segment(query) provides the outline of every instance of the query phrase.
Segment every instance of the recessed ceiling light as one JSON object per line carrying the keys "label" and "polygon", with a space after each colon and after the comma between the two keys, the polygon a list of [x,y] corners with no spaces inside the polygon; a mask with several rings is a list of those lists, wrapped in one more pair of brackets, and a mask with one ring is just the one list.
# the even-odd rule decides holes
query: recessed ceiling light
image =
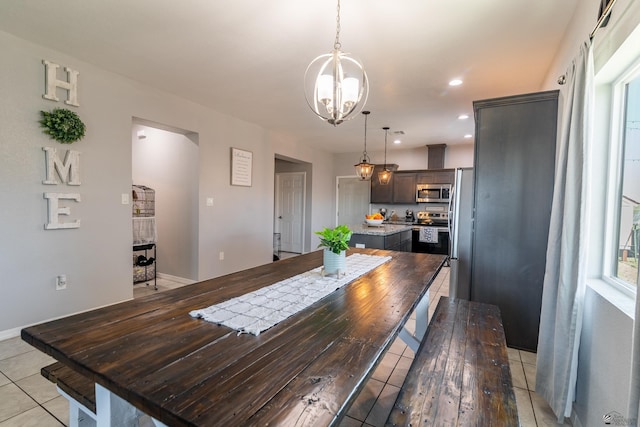
{"label": "recessed ceiling light", "polygon": [[395,144],[400,144],[401,142],[401,140],[400,139],[396,139],[392,142]]}
{"label": "recessed ceiling light", "polygon": [[467,139],[472,138],[472,135],[470,134],[465,134],[464,137],[465,138]]}
{"label": "recessed ceiling light", "polygon": [[450,87],[451,86],[458,86],[462,84],[463,83],[462,80],[458,79],[454,79],[449,82]]}
{"label": "recessed ceiling light", "polygon": [[469,115],[465,114],[460,114],[457,119],[464,120],[469,118]]}

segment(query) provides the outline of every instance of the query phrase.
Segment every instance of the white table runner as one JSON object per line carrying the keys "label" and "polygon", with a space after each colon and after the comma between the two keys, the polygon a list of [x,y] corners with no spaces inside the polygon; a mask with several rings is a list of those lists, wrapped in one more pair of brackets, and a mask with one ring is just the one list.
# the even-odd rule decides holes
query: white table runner
{"label": "white table runner", "polygon": [[274,284],[218,304],[190,312],[190,316],[199,318],[235,329],[240,333],[248,333],[256,335],[304,309],[348,283],[390,260],[390,256],[380,256],[360,254],[352,254],[346,258],[346,275],[341,277],[328,276],[322,277],[320,267],[281,281]]}

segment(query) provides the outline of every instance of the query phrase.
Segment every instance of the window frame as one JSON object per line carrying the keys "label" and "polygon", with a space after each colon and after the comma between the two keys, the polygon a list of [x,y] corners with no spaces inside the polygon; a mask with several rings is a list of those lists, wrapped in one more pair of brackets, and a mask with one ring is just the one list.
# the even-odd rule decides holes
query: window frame
{"label": "window frame", "polygon": [[616,277],[620,235],[620,219],[621,205],[620,201],[622,193],[623,179],[625,132],[626,126],[627,86],[630,82],[640,78],[640,53],[630,65],[624,68],[613,82],[609,83],[611,87],[611,96],[610,100],[611,112],[609,126],[609,153],[605,203],[604,246],[602,280],[627,295],[635,298],[639,284],[634,285]]}

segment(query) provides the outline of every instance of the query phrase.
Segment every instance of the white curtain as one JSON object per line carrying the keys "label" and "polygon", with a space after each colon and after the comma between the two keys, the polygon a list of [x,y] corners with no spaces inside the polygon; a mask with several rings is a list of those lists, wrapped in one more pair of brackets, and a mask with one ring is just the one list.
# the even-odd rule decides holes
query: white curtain
{"label": "white curtain", "polygon": [[587,233],[588,228],[587,191],[589,174],[588,159],[593,97],[593,63],[590,40],[581,45],[580,52],[565,75],[566,82],[562,89],[563,107],[557,153],[557,159],[544,281],[537,361],[536,392],[546,399],[560,422],[570,415],[574,398],[577,373],[577,361],[582,325],[583,302],[585,293]]}

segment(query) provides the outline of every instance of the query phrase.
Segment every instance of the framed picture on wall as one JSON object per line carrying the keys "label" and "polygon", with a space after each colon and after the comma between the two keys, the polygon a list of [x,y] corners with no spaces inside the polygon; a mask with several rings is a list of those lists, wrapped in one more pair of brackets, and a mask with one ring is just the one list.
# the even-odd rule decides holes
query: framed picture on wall
{"label": "framed picture on wall", "polygon": [[253,152],[231,147],[231,185],[240,186],[246,186],[250,187],[252,184],[252,153]]}

